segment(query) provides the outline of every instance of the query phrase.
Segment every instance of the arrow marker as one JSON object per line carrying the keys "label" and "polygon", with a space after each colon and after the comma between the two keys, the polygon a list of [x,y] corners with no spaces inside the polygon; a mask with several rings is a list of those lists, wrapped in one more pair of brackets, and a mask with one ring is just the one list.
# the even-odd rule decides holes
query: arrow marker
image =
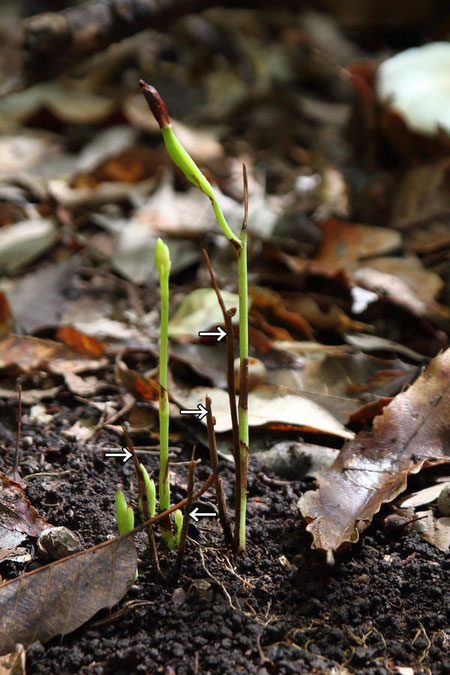
{"label": "arrow marker", "polygon": [[105,453],[105,457],[120,457],[123,459],[123,463],[125,463],[132,455],[132,453],[125,447],[123,447],[121,452],[119,452]]}
{"label": "arrow marker", "polygon": [[206,415],[208,414],[208,411],[200,402],[197,407],[197,409],[188,409],[180,410],[180,414],[187,414],[196,416],[198,420],[203,420]]}
{"label": "arrow marker", "polygon": [[199,518],[202,517],[216,517],[217,513],[216,512],[200,513],[197,506],[189,514],[192,519],[196,522],[198,522]]}
{"label": "arrow marker", "polygon": [[227,336],[227,332],[223,330],[219,325],[216,329],[217,332],[200,331],[198,334],[201,337],[216,337],[218,342],[220,342],[223,338]]}

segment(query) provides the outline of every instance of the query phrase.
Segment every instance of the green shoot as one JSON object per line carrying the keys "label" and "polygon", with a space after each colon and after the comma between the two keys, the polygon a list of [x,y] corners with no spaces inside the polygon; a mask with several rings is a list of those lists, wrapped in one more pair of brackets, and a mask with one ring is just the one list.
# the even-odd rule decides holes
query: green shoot
{"label": "green shoot", "polygon": [[116,491],[115,499],[116,513],[116,520],[120,536],[134,529],[134,513],[132,508],[127,505],[123,492],[120,489]]}
{"label": "green shoot", "polygon": [[[120,535],[124,535],[134,529],[134,513],[132,507],[127,505],[123,492],[119,489],[117,489],[115,497],[116,517],[116,521]],[[138,570],[135,571],[134,582],[138,579]]]}
{"label": "green shoot", "polygon": [[180,142],[173,131],[169,116],[165,105],[156,89],[142,80],[140,80],[139,84],[152,112],[160,127],[162,134],[168,153],[175,165],[179,167],[188,180],[201,190],[211,201],[216,218],[226,237],[237,249],[241,249],[241,243],[239,239],[231,230],[226,221],[214,190],[209,182],[199,169]]}
{"label": "green shoot", "polygon": [[247,269],[247,186],[246,173],[244,169],[245,205],[244,222],[240,238],[233,233],[226,221],[214,190],[177,138],[173,130],[166,106],[155,88],[140,79],[139,84],[149,106],[160,127],[167,150],[172,160],[183,172],[188,180],[199,188],[211,201],[216,218],[225,235],[237,250],[238,260],[239,318],[240,358],[241,381],[238,414],[239,421],[240,469],[240,505],[239,520],[236,524],[234,548],[239,552],[245,552],[246,538],[245,530],[246,520],[247,480],[247,467],[249,443],[247,398],[248,394],[247,380],[248,374],[248,292]]}
{"label": "green shoot", "polygon": [[[159,274],[161,303],[159,379],[160,388],[159,395],[159,421],[160,443],[159,490],[159,508],[161,512],[170,508],[169,454],[169,404],[167,388],[168,384],[168,333],[169,311],[169,279],[171,263],[169,249],[159,237],[155,247],[155,264]],[[161,524],[161,534],[171,549],[170,541],[173,537],[170,525],[170,520],[163,520]]]}
{"label": "green shoot", "polygon": [[[147,497],[149,508],[149,514],[152,518],[156,513],[156,489],[154,481],[150,478],[146,469],[144,465],[140,463],[140,468],[142,472],[144,479]],[[139,510],[141,519],[144,523],[145,517],[143,510],[142,501],[143,500],[139,499]]]}
{"label": "green shoot", "polygon": [[235,535],[235,547],[238,552],[244,553],[246,548],[246,516],[247,494],[247,475],[249,443],[248,408],[248,352],[249,348],[248,337],[248,290],[247,267],[247,227],[248,195],[247,172],[244,164],[244,201],[245,207],[243,224],[240,237],[242,248],[238,253],[238,284],[239,306],[239,338],[240,360],[240,381],[238,410],[239,428],[240,467],[239,475],[241,483],[240,488],[240,497],[239,520],[236,524]]}
{"label": "green shoot", "polygon": [[176,548],[179,548],[180,542],[183,523],[183,516],[180,510],[176,510],[178,511],[175,511],[174,515],[176,530],[174,537],[175,538]]}

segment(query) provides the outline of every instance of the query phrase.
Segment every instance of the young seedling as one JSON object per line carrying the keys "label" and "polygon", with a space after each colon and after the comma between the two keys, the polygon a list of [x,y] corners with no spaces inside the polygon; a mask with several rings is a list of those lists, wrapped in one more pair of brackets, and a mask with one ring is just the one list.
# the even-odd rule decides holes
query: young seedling
{"label": "young seedling", "polygon": [[119,534],[122,535],[134,529],[134,513],[132,508],[127,505],[123,492],[119,489],[118,489],[115,496],[116,518]]}
{"label": "young seedling", "polygon": [[182,530],[183,522],[183,516],[180,510],[176,510],[174,514],[175,524],[176,531],[174,536],[175,540],[176,547],[179,548],[180,544]]}
{"label": "young seedling", "polygon": [[182,170],[188,180],[201,190],[211,201],[216,218],[225,235],[237,251],[238,263],[239,323],[240,357],[240,365],[241,381],[238,412],[239,423],[240,469],[240,512],[235,531],[235,548],[237,552],[245,553],[246,539],[245,529],[246,521],[247,475],[248,448],[249,444],[247,398],[248,348],[248,293],[247,270],[247,186],[246,173],[244,168],[245,206],[245,212],[244,221],[240,237],[234,234],[227,223],[214,190],[177,138],[173,130],[166,106],[155,88],[140,79],[139,84],[149,106],[160,127],[167,150],[174,163]]}
{"label": "young seedling", "polygon": [[[159,377],[160,390],[159,395],[159,423],[160,445],[159,492],[159,508],[161,512],[170,508],[169,454],[169,404],[167,387],[168,383],[168,332],[169,310],[169,280],[171,263],[169,249],[159,237],[155,247],[155,264],[159,275],[161,312],[160,323],[160,344]],[[161,521],[161,533],[169,548],[174,548],[173,535],[169,518]]]}
{"label": "young seedling", "polygon": [[147,534],[149,546],[149,553],[153,576],[156,581],[160,576],[160,568],[154,533],[154,529],[152,524],[148,522],[155,514],[156,507],[155,502],[156,498],[154,482],[150,480],[147,472],[144,467],[139,461],[131,439],[125,426],[122,427],[127,449],[131,453],[138,483],[139,497],[139,506],[142,520],[147,523]]}
{"label": "young seedling", "polygon": [[[144,478],[145,488],[147,497],[149,514],[152,518],[156,513],[156,489],[154,481],[150,478],[146,469],[144,465],[140,463],[139,467],[141,471]],[[142,499],[140,497],[139,502],[139,510],[142,522],[146,520],[143,507]]]}

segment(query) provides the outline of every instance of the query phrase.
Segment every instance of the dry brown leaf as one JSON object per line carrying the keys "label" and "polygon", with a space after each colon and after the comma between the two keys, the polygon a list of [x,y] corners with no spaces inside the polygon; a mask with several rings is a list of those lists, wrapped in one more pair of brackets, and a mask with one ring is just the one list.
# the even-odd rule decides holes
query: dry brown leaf
{"label": "dry brown leaf", "polygon": [[375,418],[372,432],[361,432],[352,440],[346,443],[331,469],[319,478],[319,490],[307,492],[299,501],[299,508],[308,524],[307,529],[313,536],[313,548],[319,548],[330,554],[344,546],[357,541],[360,533],[367,527],[383,503],[392,501],[405,488],[408,475],[420,471],[424,464],[450,462],[450,446],[449,441],[450,425],[448,413],[450,402],[450,348],[444,353],[433,360],[427,369],[407,391],[397,396],[390,405],[385,408],[382,415]]}
{"label": "dry brown leaf", "polygon": [[77,352],[57,342],[49,340],[26,336],[11,335],[0,343],[0,368],[10,368],[14,366],[24,373],[28,373],[40,369],[47,369],[54,373],[65,375],[66,371],[76,373],[88,370],[96,370],[105,364],[104,360],[84,358]]}
{"label": "dry brown leaf", "polygon": [[450,485],[450,482],[439,482],[422,489],[414,493],[408,494],[396,501],[396,505],[403,508],[414,507],[421,506],[436,501],[443,488],[447,485]]}
{"label": "dry brown leaf", "polygon": [[435,517],[431,510],[427,510],[425,511],[417,511],[416,516],[421,519],[416,522],[416,529],[420,534],[421,538],[433,545],[442,551],[447,552],[450,547],[450,517]]}
{"label": "dry brown leaf", "polygon": [[11,479],[5,474],[0,471],[0,548],[14,548],[28,535],[36,537],[50,525],[38,513],[25,496],[25,492],[17,482]]}
{"label": "dry brown leaf", "polygon": [[450,309],[446,306],[438,303],[427,297],[428,293],[425,294],[425,300],[422,296],[423,294],[419,292],[414,288],[400,275],[374,269],[368,262],[367,266],[361,266],[353,272],[353,277],[358,284],[363,287],[372,291],[380,293],[384,299],[407,309],[415,315],[428,318],[447,328],[450,326]]}
{"label": "dry brown leaf", "polygon": [[62,326],[57,330],[56,339],[73,348],[79,353],[95,357],[100,357],[104,355],[106,350],[106,345],[94,337],[89,336],[74,328],[69,326]]}
{"label": "dry brown leaf", "polygon": [[117,380],[121,384],[136,398],[141,401],[158,401],[159,399],[160,385],[154,380],[138,373],[134,370],[130,369],[123,361],[117,360],[115,368],[115,375]]}
{"label": "dry brown leaf", "polygon": [[341,267],[345,267],[347,263],[367,257],[385,254],[401,246],[401,236],[397,231],[385,228],[353,223],[343,222],[336,219],[331,219],[320,225],[323,233],[323,240],[315,259]]}
{"label": "dry brown leaf", "polygon": [[26,645],[36,641],[45,642],[57,635],[66,635],[87,621],[102,608],[111,608],[124,596],[133,582],[136,569],[136,553],[132,534],[106,542],[23,575],[0,586],[0,654],[5,654],[13,651],[18,641]]}

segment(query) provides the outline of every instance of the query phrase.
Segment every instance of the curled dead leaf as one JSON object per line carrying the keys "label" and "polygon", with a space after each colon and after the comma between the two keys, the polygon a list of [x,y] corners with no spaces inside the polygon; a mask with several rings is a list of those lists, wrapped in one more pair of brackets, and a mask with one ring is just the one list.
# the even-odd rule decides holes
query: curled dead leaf
{"label": "curled dead leaf", "polygon": [[358,540],[360,534],[368,525],[383,503],[391,501],[405,489],[408,475],[419,472],[424,465],[450,462],[450,447],[448,441],[450,426],[448,411],[450,404],[450,348],[430,363],[427,369],[407,391],[396,396],[390,405],[384,408],[383,414],[375,418],[372,432],[360,432],[354,439],[346,443],[329,471],[319,477],[319,490],[306,492],[299,501],[298,506],[308,524],[307,529],[313,536],[313,547],[326,551],[329,556],[335,551]]}
{"label": "curled dead leaf", "polygon": [[43,517],[41,517],[26,497],[23,488],[15,481],[11,479],[5,474],[0,471],[0,549],[15,548],[27,535],[37,537],[49,526]]}
{"label": "curled dead leaf", "polygon": [[102,608],[111,608],[124,596],[133,582],[136,569],[136,552],[133,540],[133,535],[129,534],[100,544],[91,548],[23,575],[0,586],[0,654],[5,654],[13,651],[18,641],[26,645],[36,641],[45,642],[57,635],[66,635],[87,621]]}

